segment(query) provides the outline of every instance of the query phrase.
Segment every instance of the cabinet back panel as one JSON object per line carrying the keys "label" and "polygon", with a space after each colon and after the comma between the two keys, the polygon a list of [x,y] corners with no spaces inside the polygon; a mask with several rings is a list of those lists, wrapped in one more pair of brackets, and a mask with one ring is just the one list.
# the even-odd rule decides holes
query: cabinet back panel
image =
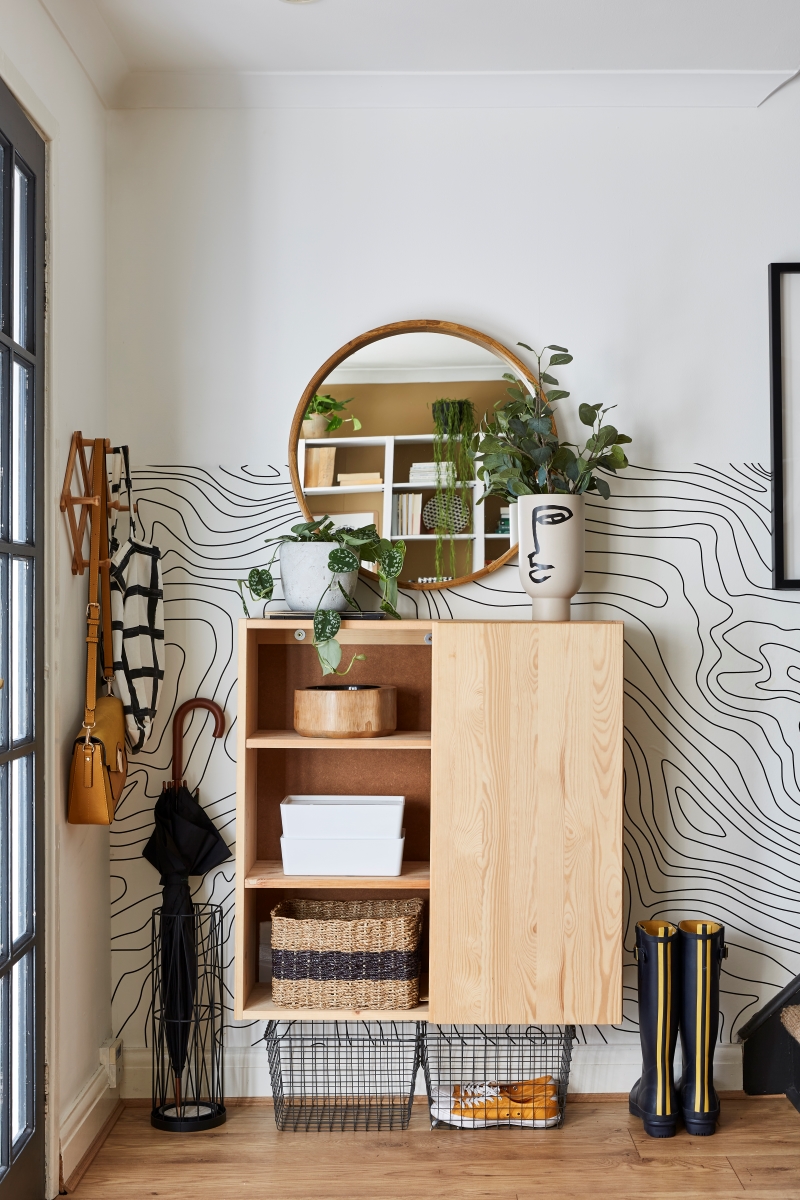
{"label": "cabinet back panel", "polygon": [[[365,653],[367,661],[355,663],[344,680],[328,678],[326,682],[359,683],[397,686],[397,729],[402,730],[428,730],[431,726],[431,647],[418,644],[343,644],[342,666],[346,667],[354,654]],[[260,644],[258,652],[258,727],[262,729],[293,729],[294,690],[324,683],[316,652],[310,642],[312,634],[308,631],[308,642],[291,644]]]}
{"label": "cabinet back panel", "polygon": [[258,812],[257,859],[280,860],[281,819],[279,805],[287,794],[304,794],[405,795],[404,824],[406,832],[404,859],[412,861],[428,861],[430,856],[430,753],[417,750],[375,750],[368,753],[343,749],[277,749],[258,751],[258,777],[257,794]]}

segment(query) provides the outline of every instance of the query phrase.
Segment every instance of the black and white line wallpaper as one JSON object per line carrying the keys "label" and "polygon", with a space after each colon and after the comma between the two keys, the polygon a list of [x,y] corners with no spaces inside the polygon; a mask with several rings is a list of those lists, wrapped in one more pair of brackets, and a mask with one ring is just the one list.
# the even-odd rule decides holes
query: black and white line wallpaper
{"label": "black and white line wallpaper", "polygon": [[[588,503],[585,588],[572,604],[575,619],[625,619],[625,863],[626,893],[625,1016],[621,1027],[584,1028],[582,1041],[637,1042],[633,923],[644,917],[712,917],[725,923],[731,953],[723,969],[721,1039],[729,1043],[756,1008],[800,971],[800,593],[770,590],[770,476],[761,466],[753,464],[670,472],[633,468],[614,481],[612,501]],[[112,829],[113,1024],[128,1048],[145,1046],[149,1000],[149,920],[160,897],[157,874],[140,855],[152,827],[152,805],[170,771],[172,711],[185,699],[199,694],[222,703],[228,722],[224,739],[212,740],[212,718],[196,712],[186,726],[185,775],[235,853],[236,623],[242,612],[235,580],[266,561],[265,538],[288,527],[299,513],[286,472],[165,467],[138,469],[134,483],[146,533],[163,551],[167,647],[165,688],[154,734],[143,752],[132,759],[128,787]],[[530,609],[514,567],[503,568],[476,584],[443,592],[407,594],[404,612],[425,617],[524,617]],[[195,896],[224,904],[229,980],[232,980],[234,862],[206,876]],[[263,1029],[230,1026],[228,1046],[251,1046]]]}

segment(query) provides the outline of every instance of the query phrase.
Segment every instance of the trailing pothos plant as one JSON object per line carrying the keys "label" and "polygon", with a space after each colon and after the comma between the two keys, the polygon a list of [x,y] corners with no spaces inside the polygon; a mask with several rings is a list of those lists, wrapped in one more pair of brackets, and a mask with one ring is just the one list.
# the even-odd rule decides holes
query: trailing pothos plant
{"label": "trailing pothos plant", "polygon": [[[607,481],[595,472],[599,470],[615,473],[629,465],[622,446],[632,440],[605,419],[611,407],[581,403],[578,410],[581,423],[592,430],[583,446],[560,440],[554,429],[554,403],[569,396],[569,392],[559,388],[557,379],[550,373],[552,368],[573,361],[565,347],[550,344],[540,354],[521,341],[520,345],[533,353],[537,360],[537,381],[532,391],[527,383],[510,374],[503,375],[512,385],[507,388],[510,400],[496,406],[491,420],[485,418],[474,438],[474,450],[479,465],[477,473],[484,483],[484,496],[497,495],[512,503],[522,495],[565,493],[580,495],[593,492],[608,500],[611,492]],[[553,352],[544,371],[541,361],[548,350]]]}
{"label": "trailing pothos plant", "polygon": [[337,414],[344,411],[347,405],[351,403],[354,397],[341,401],[329,395],[315,394],[309,402],[304,415],[305,420],[317,414],[325,416],[328,421],[326,428],[326,433],[330,433],[341,427],[345,421],[350,421],[355,432],[362,428],[360,420],[353,415],[342,417]]}
{"label": "trailing pothos plant", "polygon": [[336,585],[351,608],[362,611],[356,600],[345,591],[336,575],[357,570],[361,561],[374,563],[381,586],[380,609],[394,619],[402,619],[397,611],[398,587],[397,581],[403,566],[406,548],[403,541],[392,542],[381,538],[374,523],[357,529],[336,528],[328,515],[318,519],[293,526],[290,533],[268,541],[268,545],[277,546],[267,567],[253,569],[246,580],[237,581],[246,617],[250,616],[242,590],[246,586],[252,597],[267,601],[272,598],[274,587],[272,568],[282,542],[309,543],[329,543],[333,546],[327,559],[332,578],[319,599],[313,620],[314,644],[324,676],[332,673],[342,675],[347,674],[355,661],[365,661],[365,654],[355,654],[345,670],[338,670],[343,653],[336,639],[342,620],[339,612],[320,607],[329,591]]}

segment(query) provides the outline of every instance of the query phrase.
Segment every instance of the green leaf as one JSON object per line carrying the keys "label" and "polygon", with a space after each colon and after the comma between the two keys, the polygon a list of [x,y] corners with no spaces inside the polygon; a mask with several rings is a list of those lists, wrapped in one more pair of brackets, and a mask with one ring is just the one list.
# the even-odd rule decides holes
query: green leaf
{"label": "green leaf", "polygon": [[387,579],[396,579],[399,575],[402,569],[404,560],[406,547],[404,542],[398,542],[388,550],[381,553],[377,560],[380,572]]}
{"label": "green leaf", "polygon": [[565,352],[551,355],[548,365],[549,366],[565,364],[573,361],[573,356]]}
{"label": "green leaf", "polygon": [[628,444],[632,442],[632,438],[630,436],[622,434],[618,434],[616,441],[618,445],[624,444]]}
{"label": "green leaf", "polygon": [[533,417],[528,421],[527,426],[529,432],[536,434],[543,434],[547,435],[552,433],[552,423],[550,419],[546,417]]}
{"label": "green leaf", "polygon": [[329,419],[326,430],[329,434],[343,425],[343,419],[337,415],[332,415]]}
{"label": "green leaf", "polygon": [[563,390],[554,390],[547,393],[547,398],[548,402],[553,402],[568,397],[570,392]]}
{"label": "green leaf", "polygon": [[550,349],[564,353],[568,353],[567,348],[553,344],[546,346],[546,349]]}
{"label": "green leaf", "polygon": [[522,347],[528,350],[532,353],[537,353],[527,344],[522,342],[518,342],[517,345]]}
{"label": "green leaf", "polygon": [[357,417],[353,416],[352,419],[353,430],[356,431],[360,430],[362,428],[362,424]]}
{"label": "green leaf", "polygon": [[545,466],[540,466],[537,472],[536,477],[537,482],[541,488],[545,488],[547,484],[547,471]]}
{"label": "green leaf", "polygon": [[610,497],[610,489],[608,483],[602,478],[594,477],[594,483],[597,491],[604,499],[608,500]]}
{"label": "green leaf", "polygon": [[380,609],[395,619],[399,620],[401,619],[400,615],[388,599],[384,599],[380,604]]}
{"label": "green leaf", "polygon": [[330,552],[328,559],[328,569],[335,573],[347,573],[358,570],[359,560],[353,552],[353,551],[344,546],[340,546]]}
{"label": "green leaf", "polygon": [[342,651],[340,644],[334,639],[315,642],[315,647],[317,651],[319,661],[324,675],[335,673],[341,661]]}
{"label": "green leaf", "polygon": [[579,419],[585,426],[593,427],[595,422],[597,413],[601,405],[590,405],[582,402],[579,407]]}
{"label": "green leaf", "polygon": [[271,600],[274,588],[274,581],[271,572],[266,568],[254,568],[249,573],[247,583],[248,588],[254,599]]}
{"label": "green leaf", "polygon": [[249,619],[250,615],[244,596],[243,590],[244,580],[236,580],[243,607],[245,617]]}
{"label": "green leaf", "polygon": [[340,582],[338,582],[338,587],[340,592],[347,602],[349,606],[359,612],[363,611],[357,601],[347,593]]}
{"label": "green leaf", "polygon": [[337,611],[318,609],[314,615],[314,635],[315,643],[321,643],[334,639],[339,631],[342,619]]}

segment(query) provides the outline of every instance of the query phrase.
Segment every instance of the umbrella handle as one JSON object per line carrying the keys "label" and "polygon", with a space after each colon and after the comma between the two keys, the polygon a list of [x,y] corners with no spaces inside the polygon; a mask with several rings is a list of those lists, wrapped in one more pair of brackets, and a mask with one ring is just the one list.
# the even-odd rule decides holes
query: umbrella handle
{"label": "umbrella handle", "polygon": [[181,704],[175,713],[173,720],[173,764],[172,779],[176,788],[181,787],[183,771],[183,730],[185,716],[194,709],[206,709],[214,715],[215,723],[213,734],[215,738],[221,737],[225,728],[225,716],[223,710],[217,702],[201,698],[193,698]]}

